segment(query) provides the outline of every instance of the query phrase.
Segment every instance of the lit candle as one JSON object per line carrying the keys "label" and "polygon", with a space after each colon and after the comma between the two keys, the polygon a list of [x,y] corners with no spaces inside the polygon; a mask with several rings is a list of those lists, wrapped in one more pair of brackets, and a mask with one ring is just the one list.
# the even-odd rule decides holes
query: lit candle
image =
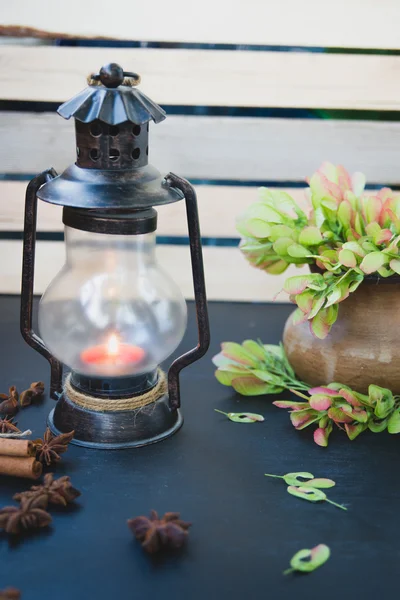
{"label": "lit candle", "polygon": [[101,345],[93,346],[88,348],[81,353],[81,360],[85,365],[89,365],[97,370],[101,370],[105,373],[116,372],[120,369],[124,372],[128,366],[133,366],[141,362],[145,356],[145,352],[141,347],[127,344],[121,343],[116,333],[110,335],[106,343]]}

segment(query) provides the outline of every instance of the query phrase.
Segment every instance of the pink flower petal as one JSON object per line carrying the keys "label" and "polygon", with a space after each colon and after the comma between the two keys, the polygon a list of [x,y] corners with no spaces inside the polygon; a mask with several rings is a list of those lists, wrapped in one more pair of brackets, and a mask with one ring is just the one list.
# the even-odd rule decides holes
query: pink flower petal
{"label": "pink flower petal", "polygon": [[338,393],[338,394],[346,400],[350,405],[354,407],[358,407],[362,406],[362,404],[357,398],[352,391],[348,390],[344,388],[341,388]]}
{"label": "pink flower petal", "polygon": [[328,417],[337,423],[352,423],[354,419],[350,415],[345,413],[344,411],[339,408],[333,407],[331,407],[328,412]]}
{"label": "pink flower petal", "polygon": [[295,326],[305,322],[308,320],[308,314],[304,312],[299,308],[297,308],[292,315],[292,324]]}
{"label": "pink flower petal", "polygon": [[284,287],[283,286],[284,291],[290,295],[296,295],[302,293],[307,287],[311,279],[310,275],[299,275],[288,278],[285,282]]}
{"label": "pink flower petal", "polygon": [[323,394],[313,394],[309,401],[310,406],[314,409],[319,411],[323,411],[327,410],[331,407],[332,403],[332,398]]}
{"label": "pink flower petal", "polygon": [[374,242],[376,245],[380,245],[385,243],[386,242],[390,241],[390,240],[393,236],[393,234],[390,229],[382,229],[377,236],[374,237]]}
{"label": "pink flower petal", "polygon": [[224,342],[221,344],[222,352],[223,356],[243,365],[254,367],[256,367],[258,363],[257,359],[244,349],[240,344],[233,342]]}
{"label": "pink flower petal", "polygon": [[302,410],[305,409],[309,408],[309,406],[308,402],[285,401],[284,401],[274,401],[273,404],[279,408],[290,409],[294,411]]}
{"label": "pink flower petal", "polygon": [[305,410],[290,412],[290,418],[292,423],[295,428],[299,430],[306,427],[317,420],[318,420],[319,416],[315,416],[315,412],[310,409],[305,409]]}
{"label": "pink flower petal", "polygon": [[313,436],[314,438],[314,442],[320,446],[325,447],[329,446],[328,445],[329,432],[325,429],[321,428],[317,428],[314,432]]}
{"label": "pink flower petal", "polygon": [[328,161],[324,161],[321,165],[318,170],[318,172],[322,174],[326,177],[331,181],[335,183],[338,183],[338,171],[336,166]]}
{"label": "pink flower petal", "polygon": [[319,386],[317,387],[311,388],[307,391],[310,395],[319,394],[324,394],[330,396],[337,396],[339,395],[337,391],[327,387]]}
{"label": "pink flower petal", "polygon": [[366,219],[368,223],[379,222],[379,219],[382,208],[382,201],[376,196],[371,196],[366,200],[364,208],[365,208]]}
{"label": "pink flower petal", "polygon": [[343,192],[352,190],[352,184],[350,176],[346,169],[341,165],[338,165],[336,169],[337,171],[338,178],[338,182],[340,187]]}

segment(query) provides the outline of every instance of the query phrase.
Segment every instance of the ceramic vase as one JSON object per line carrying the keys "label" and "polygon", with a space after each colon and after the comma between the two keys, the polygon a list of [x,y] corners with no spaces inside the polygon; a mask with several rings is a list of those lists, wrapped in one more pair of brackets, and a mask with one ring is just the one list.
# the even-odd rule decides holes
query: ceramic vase
{"label": "ceramic vase", "polygon": [[283,338],[284,347],[289,360],[299,378],[313,386],[339,382],[349,386],[354,390],[365,393],[371,383],[391,389],[395,393],[400,394],[400,277],[395,276],[387,279],[370,278],[364,281],[359,288],[340,304],[338,318],[327,337],[321,341],[312,334],[308,322],[293,326],[291,314],[286,322]]}

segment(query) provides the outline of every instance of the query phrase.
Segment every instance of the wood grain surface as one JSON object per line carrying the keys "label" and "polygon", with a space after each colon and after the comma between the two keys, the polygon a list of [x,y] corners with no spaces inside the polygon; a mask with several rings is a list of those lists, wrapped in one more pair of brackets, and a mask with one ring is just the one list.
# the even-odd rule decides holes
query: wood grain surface
{"label": "wood grain surface", "polygon": [[[162,172],[173,171],[186,178],[275,181],[302,181],[316,170],[324,160],[343,165],[351,172],[358,170],[368,174],[368,182],[390,184],[399,183],[400,141],[400,122],[263,118],[196,116],[178,116],[172,115],[163,122],[150,128],[150,145],[149,160]],[[63,119],[55,113],[12,112],[2,111],[0,115],[0,168],[3,173],[36,173],[52,166],[59,171],[75,161],[75,140],[73,123]]]}
{"label": "wood grain surface", "polygon": [[142,74],[142,87],[146,94],[159,103],[173,105],[254,107],[315,108],[396,110],[400,109],[400,56],[359,55],[292,52],[260,52],[216,50],[128,48],[124,49],[40,46],[30,48],[14,45],[0,45],[0,58],[1,98],[9,100],[64,102],[86,86],[85,76],[100,69],[103,64],[116,61],[126,69]]}
{"label": "wood grain surface", "polygon": [[397,48],[400,7],[397,0],[337,0],[334,5],[327,0],[283,0],[276,2],[261,0],[248,0],[245,5],[241,0],[205,0],[200,4],[191,5],[190,10],[182,0],[172,0],[168,3],[139,3],[126,0],[115,0],[111,6],[106,0],[70,0],[66,10],[54,10],[54,2],[50,0],[37,0],[33,3],[25,0],[15,0],[2,5],[1,23],[5,25],[22,25],[76,36],[116,38],[126,40],[134,40],[247,44],[368,48]]}

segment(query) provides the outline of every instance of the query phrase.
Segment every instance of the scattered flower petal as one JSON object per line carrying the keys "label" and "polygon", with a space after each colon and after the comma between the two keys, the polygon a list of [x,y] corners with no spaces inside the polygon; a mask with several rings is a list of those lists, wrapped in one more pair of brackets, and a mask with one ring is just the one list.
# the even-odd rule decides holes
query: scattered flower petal
{"label": "scattered flower petal", "polygon": [[330,548],[324,544],[320,544],[311,549],[304,549],[297,552],[292,558],[290,562],[291,568],[284,571],[284,574],[288,574],[294,571],[307,572],[312,572],[324,564],[330,557]]}
{"label": "scattered flower petal", "polygon": [[217,409],[213,409],[217,412],[224,415],[229,419],[234,422],[243,423],[247,423],[262,422],[265,420],[263,416],[258,414],[252,413],[235,413],[231,412],[227,413]]}
{"label": "scattered flower petal", "polygon": [[312,502],[316,502],[326,500],[326,494],[320,490],[316,488],[311,488],[304,486],[300,487],[290,486],[287,489],[288,493],[295,496],[308,501]]}
{"label": "scattered flower petal", "polygon": [[343,510],[347,510],[347,508],[327,498],[326,494],[317,488],[308,487],[304,486],[300,487],[289,486],[287,489],[288,493],[299,498],[312,502],[326,501],[331,504]]}
{"label": "scattered flower petal", "polygon": [[307,482],[307,487],[323,489],[328,488],[334,487],[336,485],[335,481],[332,480],[327,478],[316,478]]}
{"label": "scattered flower petal", "polygon": [[[296,486],[307,485],[308,480],[312,480],[314,477],[312,473],[306,472],[292,472],[294,473],[289,473],[283,476],[285,483],[290,486]],[[301,480],[307,480],[305,482]]]}

